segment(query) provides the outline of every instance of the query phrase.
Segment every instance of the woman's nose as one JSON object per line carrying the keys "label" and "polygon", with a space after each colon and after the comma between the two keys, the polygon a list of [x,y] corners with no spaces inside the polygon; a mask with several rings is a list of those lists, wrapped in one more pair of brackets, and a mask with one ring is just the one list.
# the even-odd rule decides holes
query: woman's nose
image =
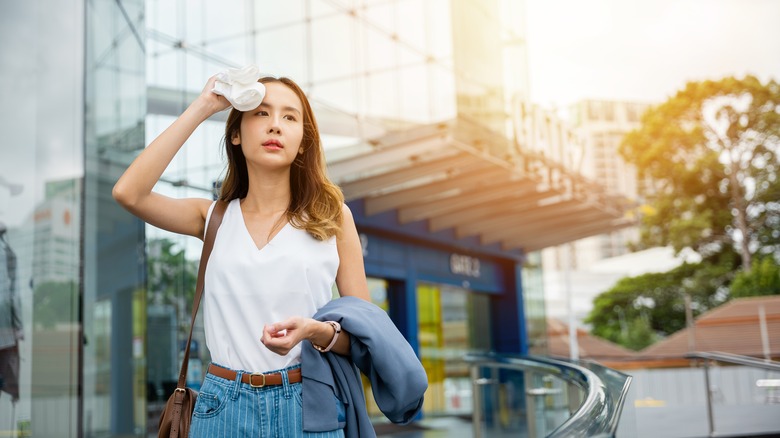
{"label": "woman's nose", "polygon": [[280,126],[281,126],[280,122],[281,122],[278,115],[272,115],[269,120],[270,124],[268,130],[269,135],[271,133],[280,134],[281,132]]}

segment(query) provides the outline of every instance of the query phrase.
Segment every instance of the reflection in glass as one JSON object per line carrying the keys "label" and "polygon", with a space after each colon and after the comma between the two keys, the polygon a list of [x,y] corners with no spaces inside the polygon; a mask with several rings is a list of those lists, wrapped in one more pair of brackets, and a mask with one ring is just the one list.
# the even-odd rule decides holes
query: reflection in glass
{"label": "reflection in glass", "polygon": [[19,400],[19,341],[24,338],[22,319],[21,301],[17,289],[17,260],[16,255],[6,237],[7,227],[0,221],[0,391],[10,396],[14,404]]}
{"label": "reflection in glass", "polygon": [[[388,281],[384,279],[368,277],[367,282],[372,303],[389,313],[390,311],[388,296]],[[385,420],[384,416],[381,412],[374,398],[370,382],[366,376],[361,374],[366,402],[367,407],[367,411],[370,417],[375,420]]]}
{"label": "reflection in glass", "polygon": [[88,436],[129,436],[142,434],[146,421],[144,339],[145,259],[143,249],[144,225],[121,208],[111,197],[111,190],[117,178],[145,143],[146,86],[145,81],[145,7],[143,2],[114,2],[102,0],[86,2],[84,29],[84,140],[85,172],[83,185],[84,207],[82,246],[83,285],[81,298],[84,340],[81,350],[82,407],[72,416],[79,419],[79,433]]}
{"label": "reflection in glass", "polygon": [[471,383],[468,364],[462,359],[468,352],[485,352],[490,350],[490,333],[486,323],[490,321],[489,300],[487,296],[465,289],[447,285],[420,283],[418,287],[418,301],[419,335],[421,359],[428,375],[429,388],[426,393],[423,411],[426,415],[450,415],[469,414],[472,408],[471,397]]}
{"label": "reflection in glass", "polygon": [[527,327],[529,347],[529,354],[545,356],[548,352],[547,337],[546,312],[544,290],[540,252],[536,252],[528,254],[522,269],[523,298]]}

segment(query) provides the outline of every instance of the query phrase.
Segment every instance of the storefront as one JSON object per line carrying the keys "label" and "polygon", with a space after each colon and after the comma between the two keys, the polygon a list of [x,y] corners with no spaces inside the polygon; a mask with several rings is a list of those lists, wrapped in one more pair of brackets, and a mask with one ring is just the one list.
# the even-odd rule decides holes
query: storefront
{"label": "storefront", "polygon": [[365,218],[361,202],[352,202],[351,206],[359,231],[372,300],[385,309],[418,354],[428,374],[429,382],[423,413],[427,416],[471,414],[471,381],[463,357],[470,352],[498,351],[524,354],[528,349],[520,277],[520,254],[509,252],[502,254],[480,248],[459,245],[453,240],[449,245],[444,238],[422,237],[393,224],[391,216]]}

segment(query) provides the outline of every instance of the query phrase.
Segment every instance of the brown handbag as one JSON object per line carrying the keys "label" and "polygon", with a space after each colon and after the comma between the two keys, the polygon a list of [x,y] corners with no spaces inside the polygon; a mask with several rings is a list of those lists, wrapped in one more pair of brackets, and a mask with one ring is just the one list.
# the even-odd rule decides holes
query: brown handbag
{"label": "brown handbag", "polygon": [[203,291],[206,266],[213,247],[216,233],[222,221],[224,212],[227,206],[227,202],[218,199],[211,215],[204,242],[200,261],[192,312],[191,326],[180,371],[177,387],[169,398],[164,408],[159,421],[158,438],[169,438],[188,437],[192,415],[198,393],[194,390],[185,386],[193,329]]}

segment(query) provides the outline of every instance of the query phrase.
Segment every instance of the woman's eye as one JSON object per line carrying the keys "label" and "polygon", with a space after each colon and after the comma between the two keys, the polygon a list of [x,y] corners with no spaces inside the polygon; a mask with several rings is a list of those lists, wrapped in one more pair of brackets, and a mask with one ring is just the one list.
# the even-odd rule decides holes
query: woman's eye
{"label": "woman's eye", "polygon": [[286,114],[285,119],[292,121],[296,121],[297,119],[296,120],[295,116],[291,115],[287,115]]}
{"label": "woman's eye", "polygon": [[267,116],[268,114],[268,112],[266,111],[259,111],[255,114],[258,115],[263,116]]}

